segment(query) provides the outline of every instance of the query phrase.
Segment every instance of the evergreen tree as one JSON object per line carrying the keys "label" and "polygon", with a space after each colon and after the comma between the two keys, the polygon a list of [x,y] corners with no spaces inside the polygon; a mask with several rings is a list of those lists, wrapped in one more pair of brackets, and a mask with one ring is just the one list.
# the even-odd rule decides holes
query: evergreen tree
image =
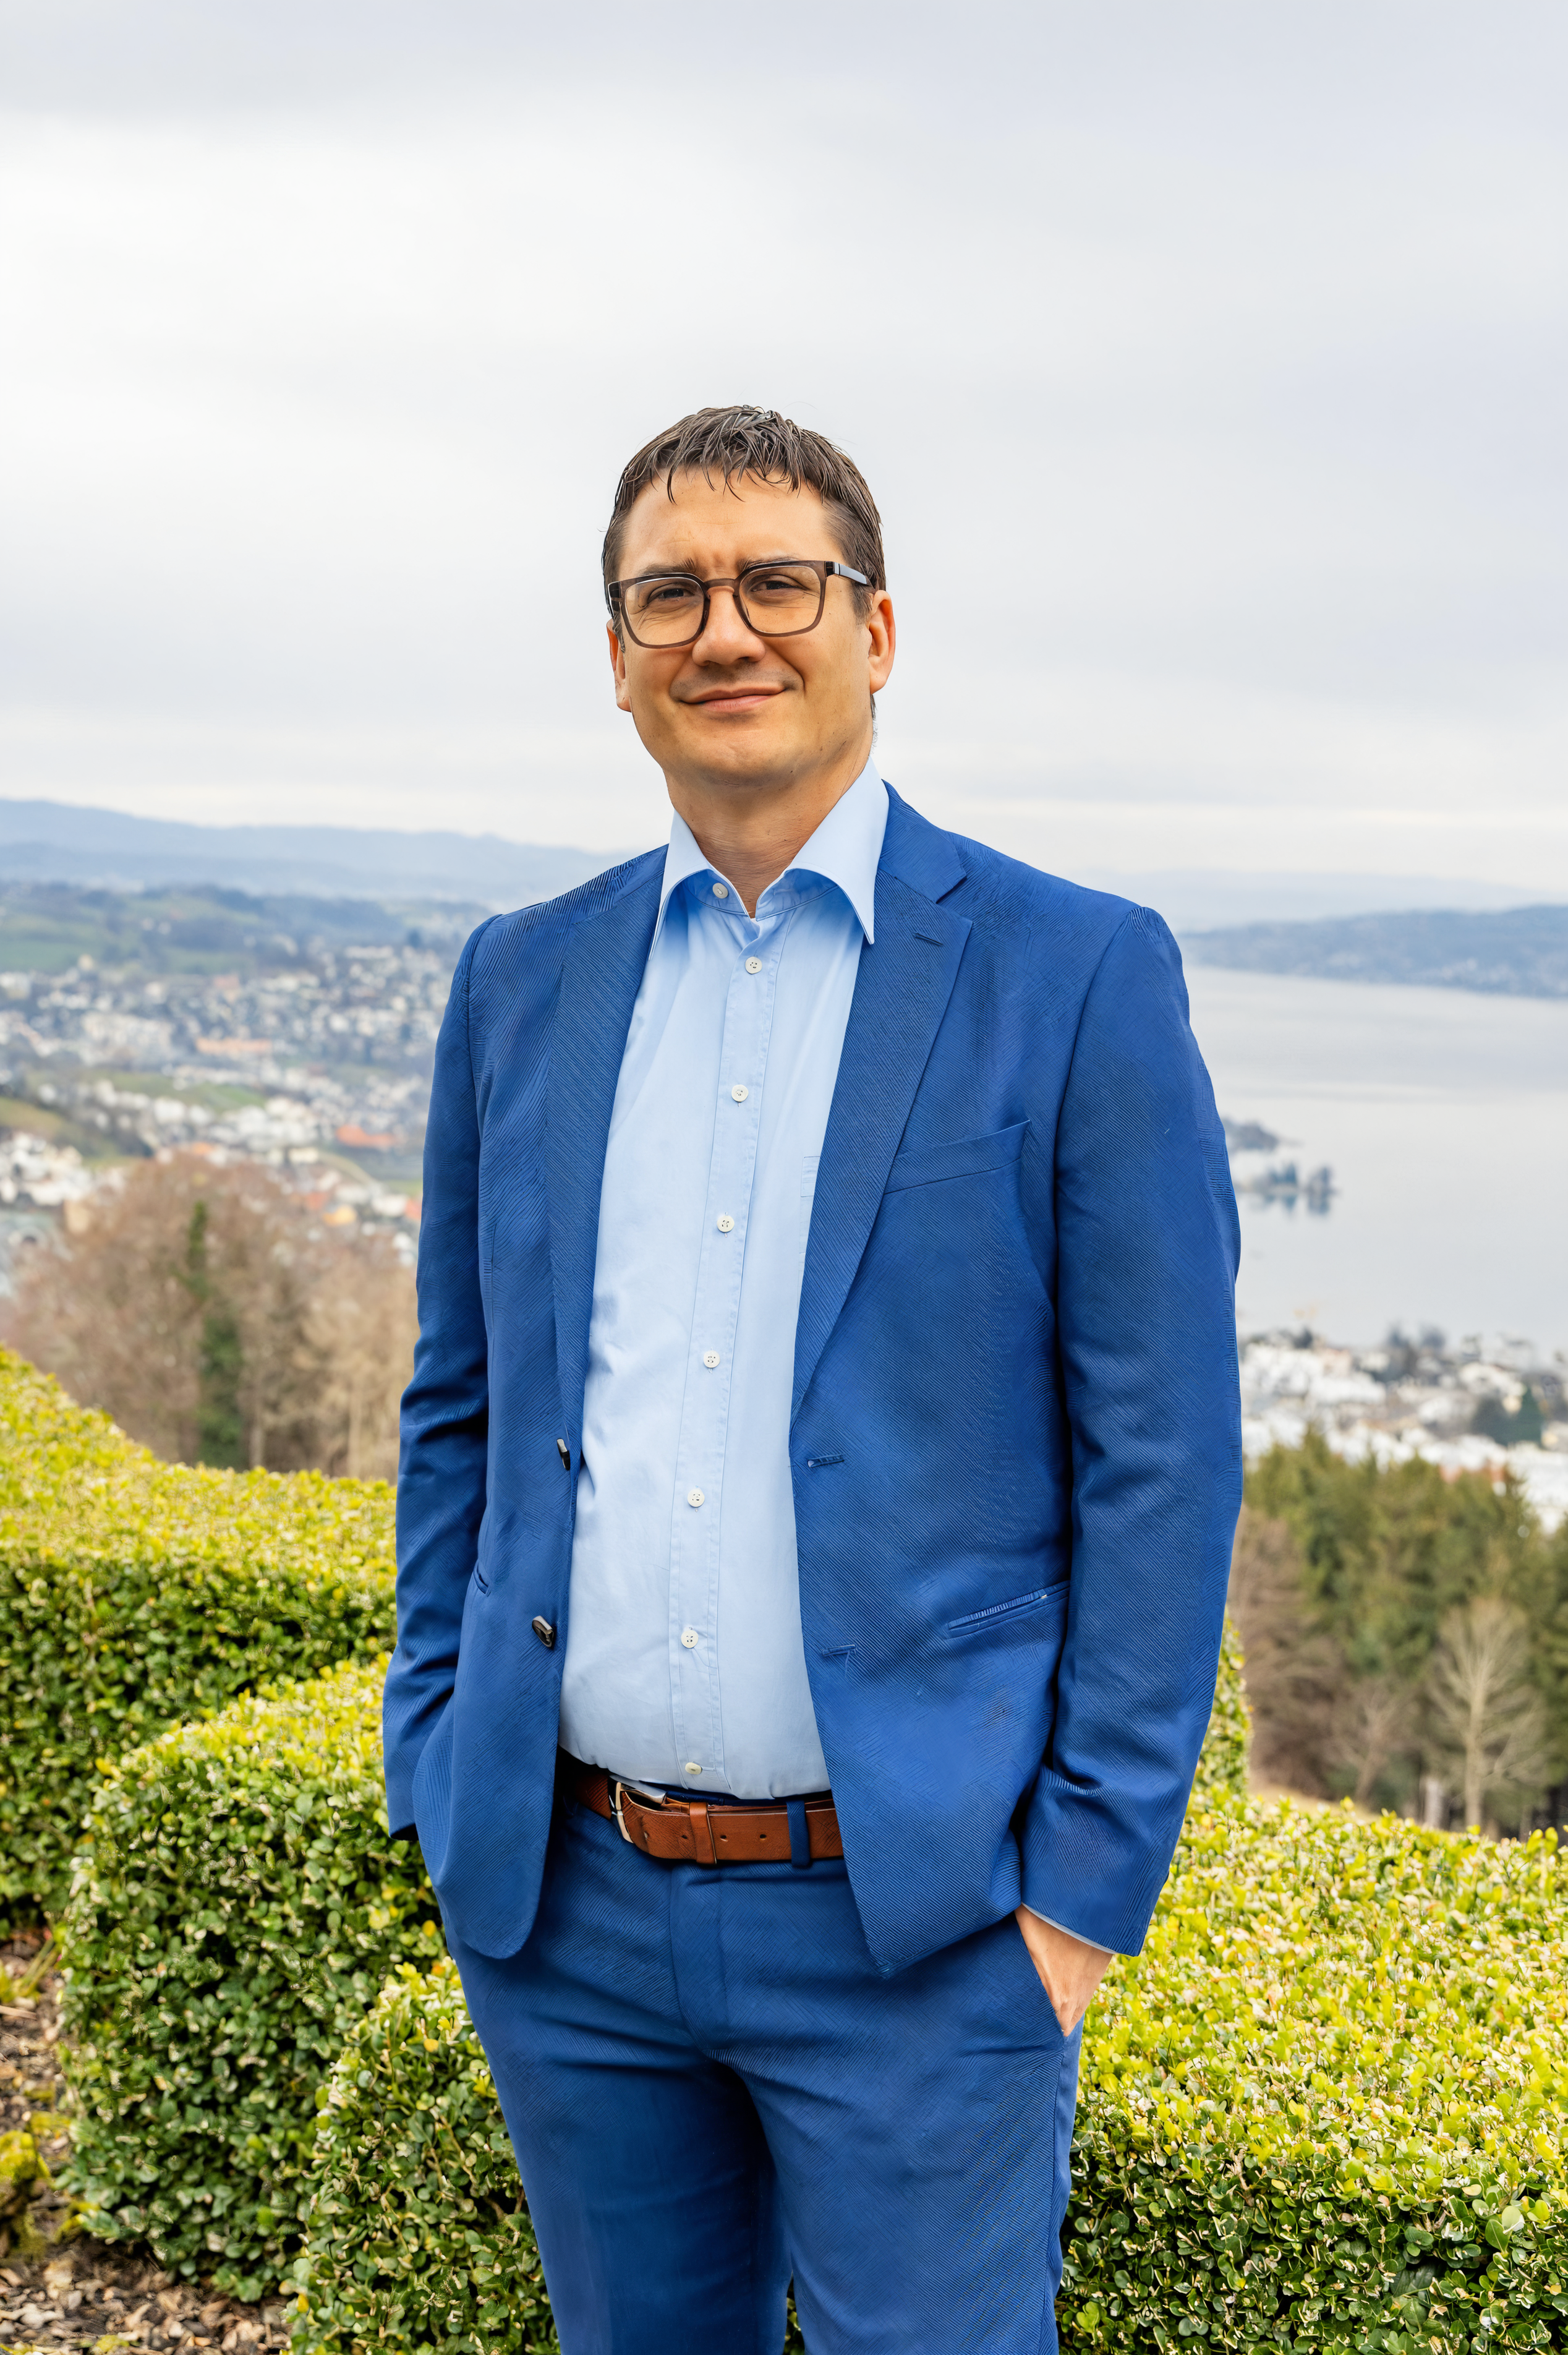
{"label": "evergreen tree", "polygon": [[1361,1805],[1413,1806],[1422,1775],[1437,1774],[1451,1791],[1468,1782],[1473,1803],[1475,1765],[1457,1774],[1452,1681],[1458,1633],[1482,1602],[1502,1607],[1518,1631],[1522,1675],[1540,1702],[1539,1739],[1508,1761],[1510,1770],[1483,1777],[1508,1819],[1568,1772],[1568,1525],[1549,1540],[1516,1483],[1484,1474],[1450,1478],[1420,1458],[1380,1470],[1372,1461],[1346,1462],[1312,1432],[1298,1448],[1276,1448],[1249,1472],[1232,1600],[1245,1647],[1264,1668],[1257,1747],[1276,1780],[1320,1795],[1352,1794]]}
{"label": "evergreen tree", "polygon": [[246,1462],[240,1398],[245,1358],[238,1323],[231,1306],[214,1291],[208,1252],[209,1205],[205,1198],[194,1204],[186,1230],[185,1284],[201,1312],[196,1420],[197,1462],[223,1468],[244,1468]]}

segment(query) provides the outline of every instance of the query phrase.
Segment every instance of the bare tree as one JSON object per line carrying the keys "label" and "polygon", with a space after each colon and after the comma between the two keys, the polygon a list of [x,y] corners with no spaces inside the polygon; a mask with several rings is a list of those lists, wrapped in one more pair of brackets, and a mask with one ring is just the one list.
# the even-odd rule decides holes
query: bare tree
{"label": "bare tree", "polygon": [[387,1241],[371,1237],[352,1252],[342,1253],[311,1300],[307,1331],[326,1371],[317,1406],[318,1443],[325,1468],[355,1477],[395,1477],[397,1466],[400,1395],[411,1369],[418,1321],[414,1287]]}
{"label": "bare tree", "polygon": [[1448,1817],[1448,1794],[1441,1778],[1428,1772],[1420,1777],[1420,1812],[1418,1819],[1425,1828],[1440,1829],[1446,1828]]}
{"label": "bare tree", "polygon": [[1405,1748],[1414,1720],[1414,1697],[1409,1686],[1391,1676],[1372,1674],[1347,1678],[1335,1705],[1330,1731],[1330,1744],[1335,1766],[1353,1776],[1353,1795],[1358,1806],[1369,1806],[1383,1772]]}
{"label": "bare tree", "polygon": [[394,1460],[397,1401],[411,1365],[415,1314],[412,1278],[387,1243],[328,1230],[279,1175],[253,1164],[221,1167],[191,1152],[130,1167],[118,1185],[90,1198],[90,1216],[31,1260],[5,1321],[9,1343],[57,1376],[80,1402],[103,1408],[132,1435],[169,1459],[288,1469],[314,1465],[338,1471],[388,1472]]}
{"label": "bare tree", "polygon": [[1287,1523],[1243,1507],[1235,1534],[1228,1601],[1245,1656],[1247,1692],[1253,1713],[1252,1772],[1256,1781],[1325,1796],[1334,1756],[1333,1728],[1346,1686],[1346,1672],[1337,1646],[1311,1624],[1304,1591],[1301,1558]]}
{"label": "bare tree", "polygon": [[1428,1674],[1428,1691],[1440,1753],[1452,1761],[1461,1785],[1467,1828],[1480,1828],[1486,1799],[1494,1794],[1530,1795],[1545,1784],[1550,1766],[1543,1707],[1530,1680],[1531,1632],[1523,1614],[1497,1596],[1483,1596],[1448,1614],[1443,1622]]}
{"label": "bare tree", "polygon": [[196,1454],[203,1315],[199,1263],[207,1238],[196,1236],[196,1269],[193,1284],[191,1220],[196,1198],[193,1192],[171,1211],[165,1174],[150,1164],[133,1173],[119,1194],[101,1188],[56,1243],[30,1254],[13,1299],[5,1305],[5,1336],[9,1344],[58,1378],[81,1403],[102,1407],[136,1437],[165,1457],[191,1461]]}

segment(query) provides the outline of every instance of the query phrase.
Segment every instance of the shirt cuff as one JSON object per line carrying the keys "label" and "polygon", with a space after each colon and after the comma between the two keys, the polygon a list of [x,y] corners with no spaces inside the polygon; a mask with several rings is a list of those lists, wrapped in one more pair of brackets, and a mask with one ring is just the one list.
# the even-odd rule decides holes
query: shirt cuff
{"label": "shirt cuff", "polygon": [[1030,1912],[1033,1916],[1068,1935],[1091,1947],[1093,1951],[1109,1955],[1114,1954],[1115,1950],[1106,1948],[1093,1941],[1086,1940],[1078,1933],[1044,1914],[1038,1909],[1025,1904],[1023,1910]]}

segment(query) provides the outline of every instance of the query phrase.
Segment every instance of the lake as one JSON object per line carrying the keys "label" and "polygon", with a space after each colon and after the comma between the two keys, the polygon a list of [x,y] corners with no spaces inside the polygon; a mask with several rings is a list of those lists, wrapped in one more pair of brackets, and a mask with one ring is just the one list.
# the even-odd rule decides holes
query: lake
{"label": "lake", "polygon": [[1568,1350],[1568,1002],[1283,976],[1188,964],[1193,1028],[1213,1075],[1221,1112],[1235,1121],[1258,1121],[1282,1139],[1273,1162],[1293,1160],[1302,1173],[1330,1164],[1337,1190],[1325,1215],[1243,1198],[1238,1318],[1244,1332],[1303,1322],[1339,1342],[1369,1344],[1393,1324],[1439,1326],[1452,1340],[1469,1335],[1529,1338],[1546,1355]]}

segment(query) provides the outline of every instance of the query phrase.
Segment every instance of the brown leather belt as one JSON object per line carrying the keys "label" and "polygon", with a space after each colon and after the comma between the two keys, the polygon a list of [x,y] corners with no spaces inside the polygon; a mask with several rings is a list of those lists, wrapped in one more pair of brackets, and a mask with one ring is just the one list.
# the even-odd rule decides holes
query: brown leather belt
{"label": "brown leather belt", "polygon": [[[674,1797],[649,1799],[620,1781],[562,1751],[558,1754],[558,1785],[567,1796],[616,1824],[625,1838],[655,1859],[710,1866],[791,1859],[790,1802],[778,1801],[718,1806]],[[803,1802],[804,1828],[810,1860],[842,1858],[843,1850],[835,1806],[826,1794]]]}

